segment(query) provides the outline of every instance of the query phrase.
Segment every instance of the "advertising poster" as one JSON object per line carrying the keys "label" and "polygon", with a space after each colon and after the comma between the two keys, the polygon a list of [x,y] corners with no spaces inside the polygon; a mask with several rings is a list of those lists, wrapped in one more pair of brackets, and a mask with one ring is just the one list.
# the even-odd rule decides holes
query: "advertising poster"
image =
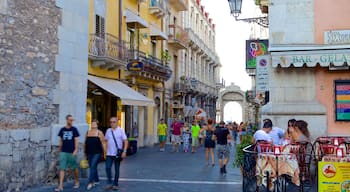
{"label": "advertising poster", "polygon": [[268,54],[268,40],[246,40],[246,69],[256,69],[257,64],[256,60],[258,55],[259,56],[260,56]]}
{"label": "advertising poster", "polygon": [[318,165],[318,191],[321,192],[350,192],[350,163],[346,162],[319,162]]}
{"label": "advertising poster", "polygon": [[336,120],[339,121],[350,121],[350,81],[338,80],[340,81],[335,81],[335,98],[336,96],[335,102],[335,106]]}

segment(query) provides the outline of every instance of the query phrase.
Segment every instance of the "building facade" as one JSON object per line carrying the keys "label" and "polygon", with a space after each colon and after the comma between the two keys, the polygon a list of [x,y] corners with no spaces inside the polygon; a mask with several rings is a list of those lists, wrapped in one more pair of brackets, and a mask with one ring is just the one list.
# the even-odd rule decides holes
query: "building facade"
{"label": "building facade", "polygon": [[350,1],[342,0],[335,2],[320,0],[300,0],[289,2],[279,0],[261,1],[261,3],[268,8],[269,20],[270,24],[269,27],[269,48],[271,60],[270,73],[270,102],[262,108],[262,113],[263,117],[271,117],[280,127],[285,127],[288,119],[293,118],[306,120],[309,124],[309,128],[313,138],[323,135],[350,135],[350,130],[346,127],[349,127],[349,79],[350,75],[349,68],[350,23],[346,21],[350,18],[350,14],[346,8],[350,5]]}
{"label": "building facade", "polygon": [[61,0],[39,1],[34,0],[20,1],[0,0],[0,37],[1,41],[0,56],[0,162],[0,191],[23,191],[28,187],[47,180],[49,170],[54,167],[56,158],[54,154],[56,150],[57,138],[58,130],[65,125],[65,118],[66,114],[72,114],[76,120],[74,125],[82,132],[86,131],[88,127],[85,121],[85,108],[87,76],[87,52],[88,32],[88,12],[89,6],[88,2],[82,0],[71,2]]}
{"label": "building facade", "polygon": [[180,55],[180,62],[178,62],[174,77],[174,106],[178,106],[180,103],[180,110],[176,109],[172,109],[175,115],[180,115],[187,120],[190,120],[200,113],[205,112],[205,117],[215,119],[216,113],[216,103],[218,95],[218,91],[221,86],[220,81],[220,69],[221,65],[218,57],[215,51],[215,25],[209,15],[201,4],[200,0],[188,0],[188,8],[186,12],[183,12],[180,22],[184,27],[187,39],[186,48]]}
{"label": "building facade", "polygon": [[[164,45],[163,41],[168,39],[163,26],[163,19],[167,12],[168,5],[166,1],[158,1],[154,0],[144,1],[120,1],[90,0],[89,34],[90,32],[89,51],[89,84],[87,105],[92,109],[87,112],[88,119],[98,119],[101,123],[101,127],[105,129],[109,126],[109,118],[113,115],[118,116],[120,121],[120,126],[124,128],[130,137],[137,138],[138,142],[138,146],[152,145],[157,142],[157,124],[163,115],[164,107],[164,83],[171,77],[172,72],[165,59]],[[112,83],[109,89],[108,82]],[[125,88],[120,88],[117,84]]]}

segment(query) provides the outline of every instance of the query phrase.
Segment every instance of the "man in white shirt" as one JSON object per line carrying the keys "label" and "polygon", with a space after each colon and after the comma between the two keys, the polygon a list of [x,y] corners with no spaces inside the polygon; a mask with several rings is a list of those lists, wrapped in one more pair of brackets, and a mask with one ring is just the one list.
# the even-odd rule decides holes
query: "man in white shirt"
{"label": "man in white shirt", "polygon": [[[118,152],[118,149],[123,151],[121,158],[122,156],[123,160],[126,156],[126,154],[128,146],[128,142],[127,137],[123,129],[118,126],[118,118],[113,116],[110,120],[111,128],[107,129],[105,137],[107,143],[106,166],[106,172],[109,186],[106,188],[114,190],[118,190],[119,170],[121,160],[118,160],[116,156]],[[112,183],[111,169],[112,167],[113,162],[114,162],[115,170],[114,182]]]}
{"label": "man in white shirt", "polygon": [[272,121],[269,119],[265,119],[263,123],[268,122],[271,124],[272,130],[268,133],[270,136],[274,145],[281,145],[282,143],[283,137],[284,139],[285,132],[284,130],[278,127],[274,127]]}
{"label": "man in white shirt", "polygon": [[271,142],[272,142],[272,138],[271,137],[268,133],[272,130],[272,123],[268,122],[265,122],[261,130],[256,131],[253,137],[253,142],[255,143],[260,141]]}

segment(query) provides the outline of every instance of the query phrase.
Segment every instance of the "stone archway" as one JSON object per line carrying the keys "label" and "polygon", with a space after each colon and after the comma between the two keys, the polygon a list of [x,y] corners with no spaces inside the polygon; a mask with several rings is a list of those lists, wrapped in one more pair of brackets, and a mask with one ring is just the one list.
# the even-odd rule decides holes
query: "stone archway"
{"label": "stone archway", "polygon": [[219,110],[218,112],[219,118],[217,118],[221,121],[224,120],[224,108],[226,104],[233,101],[238,103],[241,105],[242,111],[242,120],[244,123],[247,119],[247,105],[244,91],[241,90],[239,86],[238,86],[233,83],[230,83],[232,84],[226,87],[222,90],[220,91],[218,101],[218,105],[217,109]]}

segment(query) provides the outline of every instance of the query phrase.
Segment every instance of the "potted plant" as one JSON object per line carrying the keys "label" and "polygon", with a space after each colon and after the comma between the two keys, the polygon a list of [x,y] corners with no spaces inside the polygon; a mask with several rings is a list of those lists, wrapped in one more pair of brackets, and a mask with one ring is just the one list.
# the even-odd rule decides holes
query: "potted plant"
{"label": "potted plant", "polygon": [[248,146],[253,144],[252,140],[253,136],[250,134],[247,135],[242,138],[242,139],[241,143],[236,145],[235,158],[233,164],[234,167],[240,167],[242,172],[242,167],[244,156],[244,154],[243,149],[247,147]]}
{"label": "potted plant", "polygon": [[162,61],[166,63],[167,65],[171,60],[171,56],[167,50],[166,51],[162,51],[161,55]]}

